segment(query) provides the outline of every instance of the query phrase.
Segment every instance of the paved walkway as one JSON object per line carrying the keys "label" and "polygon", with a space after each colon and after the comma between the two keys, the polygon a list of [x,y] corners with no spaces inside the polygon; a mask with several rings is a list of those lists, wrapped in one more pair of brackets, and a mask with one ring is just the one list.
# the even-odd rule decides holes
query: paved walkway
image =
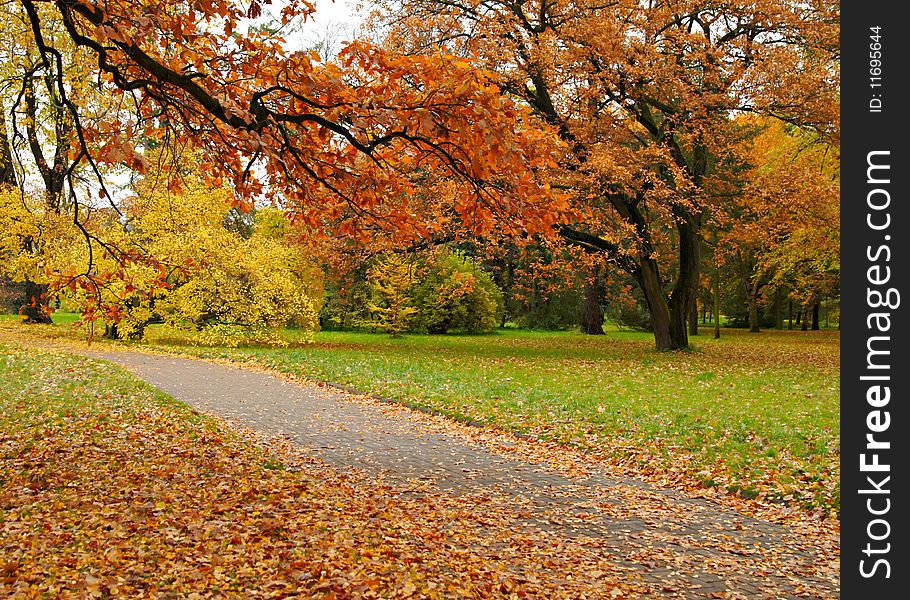
{"label": "paved walkway", "polygon": [[387,478],[390,482],[415,489],[414,483],[431,485],[455,494],[484,490],[512,497],[530,527],[540,527],[569,536],[589,536],[606,540],[615,551],[617,567],[657,587],[665,597],[708,598],[837,598],[837,565],[817,557],[810,544],[779,525],[755,519],[682,494],[629,480],[616,480],[600,475],[569,477],[537,464],[501,456],[431,423],[398,418],[369,403],[353,401],[346,392],[334,388],[288,382],[267,373],[196,360],[131,352],[90,351],[86,354],[120,364],[159,389],[192,406],[267,435],[279,435],[311,451],[330,464],[343,469],[356,468]]}

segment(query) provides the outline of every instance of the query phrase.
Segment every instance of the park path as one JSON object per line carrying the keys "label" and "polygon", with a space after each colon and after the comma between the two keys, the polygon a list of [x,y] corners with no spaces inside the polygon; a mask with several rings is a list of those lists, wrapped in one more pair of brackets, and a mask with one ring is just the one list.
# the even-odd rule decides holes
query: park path
{"label": "park path", "polygon": [[525,524],[575,538],[605,540],[619,570],[652,586],[661,597],[709,598],[838,598],[837,558],[813,548],[815,543],[780,525],[755,519],[706,501],[630,479],[618,480],[596,473],[579,476],[561,473],[544,465],[492,451],[432,419],[406,419],[376,403],[360,401],[346,391],[332,387],[288,381],[266,372],[182,357],[92,349],[81,353],[119,364],[157,388],[199,410],[269,436],[280,436],[339,469],[359,469],[384,478],[407,494],[429,486],[453,495],[484,491],[509,497],[519,507]]}

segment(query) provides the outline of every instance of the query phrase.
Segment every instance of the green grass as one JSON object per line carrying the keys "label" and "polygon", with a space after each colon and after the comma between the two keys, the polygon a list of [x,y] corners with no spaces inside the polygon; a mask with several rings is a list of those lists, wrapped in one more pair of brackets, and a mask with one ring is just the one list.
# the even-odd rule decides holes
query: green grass
{"label": "green grass", "polygon": [[0,431],[10,432],[30,428],[37,422],[48,423],[58,422],[73,415],[104,415],[113,412],[128,413],[140,406],[159,405],[180,413],[192,422],[202,418],[184,404],[146,384],[123,369],[107,363],[67,354],[0,342],[0,411]]}
{"label": "green grass", "polygon": [[147,338],[150,345],[202,356],[259,362],[281,371],[342,384],[421,408],[581,448],[596,456],[660,478],[679,476],[691,483],[719,487],[740,495],[835,510],[839,507],[839,336],[837,332],[768,331],[758,334],[726,329],[719,341],[708,334],[693,338],[692,352],[655,353],[650,334],[611,331],[606,336],[586,336],[572,332],[536,332],[508,330],[486,335],[408,335],[397,339],[381,334],[324,331],[308,337],[292,330],[284,333],[288,348],[251,347],[219,348],[189,345],[181,335],[164,327],[153,327]]}

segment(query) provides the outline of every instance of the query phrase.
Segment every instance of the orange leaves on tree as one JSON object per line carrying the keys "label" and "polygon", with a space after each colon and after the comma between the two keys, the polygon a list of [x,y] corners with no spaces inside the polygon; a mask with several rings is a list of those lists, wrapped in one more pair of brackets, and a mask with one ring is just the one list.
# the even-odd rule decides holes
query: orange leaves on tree
{"label": "orange leaves on tree", "polygon": [[[367,227],[396,230],[417,238],[426,235],[440,213],[453,210],[463,226],[476,233],[490,232],[495,223],[518,233],[548,230],[566,209],[565,200],[541,184],[547,170],[554,166],[561,149],[547,128],[534,127],[526,111],[505,99],[485,72],[442,51],[426,56],[401,55],[363,42],[348,44],[336,63],[319,63],[313,53],[285,51],[282,38],[264,31],[237,33],[242,20],[261,16],[262,5],[256,1],[245,7],[223,0],[193,3],[183,11],[155,0],[106,2],[103,12],[88,2],[77,0],[56,6],[72,26],[68,32],[76,44],[98,55],[107,86],[131,90],[141,99],[131,118],[151,138],[177,135],[180,142],[192,141],[203,150],[209,168],[205,175],[215,180],[231,181],[241,195],[253,196],[272,189],[283,205],[309,223],[332,228],[346,222],[345,232],[365,236]],[[419,211],[407,208],[419,178],[431,172],[458,185],[458,202]],[[96,158],[144,170],[146,166],[134,149],[142,141],[133,136],[107,138]],[[312,11],[310,3],[296,2],[282,8],[282,21]],[[326,221],[324,214],[342,217]]]}

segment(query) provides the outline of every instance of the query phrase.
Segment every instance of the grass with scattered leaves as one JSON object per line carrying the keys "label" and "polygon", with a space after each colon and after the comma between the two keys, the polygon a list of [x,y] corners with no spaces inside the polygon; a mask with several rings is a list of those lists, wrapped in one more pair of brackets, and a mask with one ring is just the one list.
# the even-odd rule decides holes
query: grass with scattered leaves
{"label": "grass with scattered leaves", "polygon": [[406,336],[396,339],[386,335],[349,332],[319,332],[311,343],[295,339],[295,332],[286,333],[290,348],[210,348],[181,345],[180,339],[160,329],[150,335],[151,344],[196,354],[262,363],[284,372],[346,385],[421,408],[587,449],[594,456],[666,479],[722,488],[745,497],[836,511],[839,507],[839,338],[838,332],[766,332],[755,334],[727,329],[717,342],[708,336],[693,338],[693,352],[655,353],[651,335],[613,331],[604,336],[586,336],[571,332],[504,331],[488,335]]}
{"label": "grass with scattered leaves", "polygon": [[586,336],[572,332],[502,331],[487,335],[409,335],[396,339],[379,333],[321,332],[310,338],[291,330],[284,333],[289,347],[216,348],[189,344],[184,336],[162,327],[150,329],[147,344],[162,350],[264,364],[280,371],[349,386],[416,407],[582,448],[594,458],[677,488],[709,486],[761,502],[780,502],[807,509],[836,512],[839,508],[839,332],[766,331],[759,334],[725,328],[719,341],[707,335],[692,338],[693,351],[657,353],[649,334],[613,331],[604,336]]}

